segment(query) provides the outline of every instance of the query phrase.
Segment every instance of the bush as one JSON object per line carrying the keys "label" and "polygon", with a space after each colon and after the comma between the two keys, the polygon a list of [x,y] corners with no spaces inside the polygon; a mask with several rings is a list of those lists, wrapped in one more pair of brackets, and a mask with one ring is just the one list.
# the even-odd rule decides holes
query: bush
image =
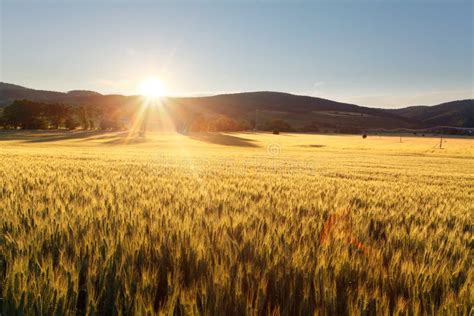
{"label": "bush", "polygon": [[279,135],[279,131],[277,130],[273,130],[273,134],[275,135]]}

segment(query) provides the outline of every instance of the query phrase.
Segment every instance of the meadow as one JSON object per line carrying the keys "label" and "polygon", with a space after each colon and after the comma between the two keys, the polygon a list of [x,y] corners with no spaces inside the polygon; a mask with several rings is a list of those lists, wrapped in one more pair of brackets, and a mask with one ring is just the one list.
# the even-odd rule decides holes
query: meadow
{"label": "meadow", "polygon": [[185,315],[347,315],[425,314],[468,315],[474,311],[474,271],[472,267],[474,243],[474,139],[447,138],[440,150],[438,137],[410,137],[362,136],[239,133],[235,134],[195,134],[149,133],[144,137],[127,137],[126,133],[69,132],[0,132],[0,282],[1,314],[52,315],[90,314]]}

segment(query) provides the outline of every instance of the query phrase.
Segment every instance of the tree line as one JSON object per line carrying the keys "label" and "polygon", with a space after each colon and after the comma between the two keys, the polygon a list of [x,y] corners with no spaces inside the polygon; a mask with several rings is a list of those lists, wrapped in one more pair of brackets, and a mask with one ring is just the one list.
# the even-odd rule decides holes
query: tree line
{"label": "tree line", "polygon": [[[75,105],[59,103],[49,103],[27,100],[16,100],[10,105],[4,108],[0,116],[0,127],[6,129],[67,129],[72,130],[76,129],[91,130],[119,130],[126,129],[130,123],[134,121],[139,109],[132,106],[109,105],[105,104],[100,106],[94,105]],[[270,119],[256,124],[255,120],[236,119],[223,115],[215,114],[211,115],[193,114],[186,119],[177,117],[173,118],[180,130],[192,132],[246,131],[256,129],[266,131],[274,131],[285,132],[298,131],[282,119]],[[142,120],[143,128],[146,128],[146,119]]]}
{"label": "tree line", "polygon": [[85,130],[96,129],[120,129],[124,127],[123,118],[117,109],[109,106],[98,107],[91,105],[71,105],[59,103],[48,103],[26,100],[16,100],[10,105],[4,108],[3,112],[0,118],[0,124],[3,128],[18,129],[73,129],[80,128]]}
{"label": "tree line", "polygon": [[[59,103],[49,103],[27,100],[17,100],[8,106],[0,110],[0,128],[7,129],[67,129],[72,130],[76,129],[89,130],[123,130],[128,128],[138,117],[142,125],[141,130],[147,129],[147,118],[139,117],[140,110],[138,105],[125,105],[103,104],[99,106],[91,104],[74,105]],[[256,122],[255,120],[242,118],[238,119],[219,114],[203,114],[189,112],[185,115],[169,115],[179,132],[227,132],[256,130],[260,131],[287,132],[359,134],[367,132],[365,128],[357,126],[325,124],[321,122],[310,122],[303,126],[295,127],[282,119],[274,119],[270,118]],[[473,136],[472,128],[438,127],[419,130],[407,130],[403,132],[411,132],[415,135],[428,133]]]}
{"label": "tree line", "polygon": [[207,116],[199,114],[192,118],[191,122],[187,126],[188,131],[193,132],[206,132],[229,131],[240,131],[251,130],[252,128],[251,122],[244,120],[236,120],[223,115],[211,115]]}

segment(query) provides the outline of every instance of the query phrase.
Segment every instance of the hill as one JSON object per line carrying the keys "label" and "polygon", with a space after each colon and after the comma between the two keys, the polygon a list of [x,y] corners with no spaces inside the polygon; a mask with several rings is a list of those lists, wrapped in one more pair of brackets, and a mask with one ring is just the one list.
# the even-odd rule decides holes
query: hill
{"label": "hill", "polygon": [[388,112],[411,119],[422,122],[425,126],[445,126],[468,127],[474,127],[474,100],[469,99],[467,100],[463,100],[448,102],[433,106],[414,106],[400,109],[388,110]]}
{"label": "hill", "polygon": [[[474,100],[455,101],[434,106],[418,106],[399,109],[383,109],[371,108],[314,97],[297,95],[287,93],[263,91],[261,92],[250,92],[201,97],[182,97],[164,98],[161,103],[175,121],[188,121],[192,117],[199,115],[223,115],[239,120],[254,121],[258,128],[268,121],[276,119],[283,119],[295,128],[309,130],[316,125],[319,129],[336,130],[371,129],[375,128],[390,129],[417,129],[437,126],[474,127]],[[98,107],[115,106],[134,108],[140,105],[143,101],[140,96],[104,95],[93,91],[75,90],[67,93],[32,89],[7,83],[0,83],[0,106],[5,106],[17,99],[27,99],[36,101],[94,105]]]}
{"label": "hill", "polygon": [[94,91],[84,90],[74,90],[67,92],[68,97],[69,96],[74,96],[72,97],[79,96],[79,97],[86,96],[99,96],[103,95],[99,93]]}
{"label": "hill", "polygon": [[38,101],[48,101],[63,97],[68,94],[59,92],[42,90],[37,90],[24,87],[17,85],[6,83],[0,82],[0,106],[5,106],[9,104],[13,101],[19,99],[26,99]]}
{"label": "hill", "polygon": [[311,125],[315,125],[325,128],[335,128],[343,126],[347,128],[370,128],[383,127],[396,128],[400,127],[407,128],[416,126],[416,122],[401,116],[381,110],[328,100],[320,98],[276,92],[245,92],[247,93],[226,94],[207,97],[179,98],[171,98],[167,101],[175,106],[179,105],[185,108],[208,113],[217,113],[229,116],[255,120],[259,125],[266,121],[274,119],[283,119],[289,122],[292,126],[300,128]]}

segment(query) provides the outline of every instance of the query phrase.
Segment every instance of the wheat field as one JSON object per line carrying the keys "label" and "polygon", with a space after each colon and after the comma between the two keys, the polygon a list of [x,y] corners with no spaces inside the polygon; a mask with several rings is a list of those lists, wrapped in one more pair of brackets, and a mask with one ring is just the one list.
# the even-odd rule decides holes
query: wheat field
{"label": "wheat field", "polygon": [[294,134],[274,135],[253,133],[184,135],[168,133],[149,133],[144,137],[129,137],[124,133],[66,132],[1,132],[0,137],[0,278],[1,315],[53,315],[89,314],[118,315],[246,315],[344,315],[425,314],[468,315],[474,311],[474,271],[472,267],[474,243],[474,140],[446,138],[440,150],[438,137],[394,137],[382,136],[300,135]]}

